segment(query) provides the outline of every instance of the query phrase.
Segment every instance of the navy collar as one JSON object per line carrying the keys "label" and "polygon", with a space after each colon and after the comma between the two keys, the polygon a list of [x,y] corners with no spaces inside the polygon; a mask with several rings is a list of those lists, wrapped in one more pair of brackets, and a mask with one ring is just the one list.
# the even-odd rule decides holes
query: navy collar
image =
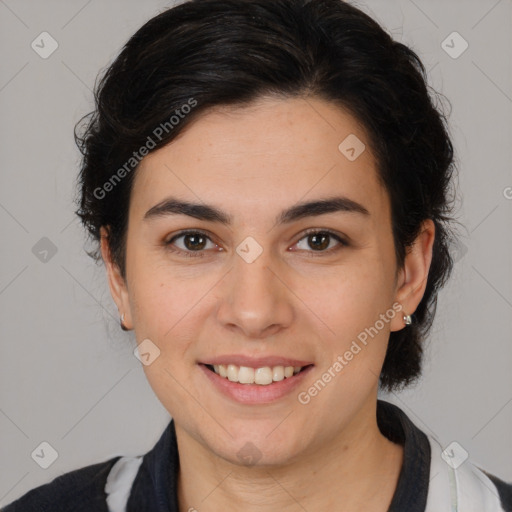
{"label": "navy collar", "polygon": [[[377,400],[377,423],[382,433],[392,441],[404,445],[404,459],[397,486],[388,512],[425,512],[429,481],[431,452],[429,440],[425,434],[417,428],[400,408],[388,402]],[[134,482],[127,506],[127,512],[179,512],[177,492],[177,479],[180,467],[174,420],[171,420],[157,443],[144,457],[140,469]]]}
{"label": "navy collar", "polygon": [[403,511],[414,512],[424,512],[426,508],[430,476],[431,447],[428,438],[407,416],[398,406],[378,399],[377,404],[377,422],[382,434],[395,443],[401,444],[404,448],[403,463],[396,489],[391,503],[388,512],[399,512]]}

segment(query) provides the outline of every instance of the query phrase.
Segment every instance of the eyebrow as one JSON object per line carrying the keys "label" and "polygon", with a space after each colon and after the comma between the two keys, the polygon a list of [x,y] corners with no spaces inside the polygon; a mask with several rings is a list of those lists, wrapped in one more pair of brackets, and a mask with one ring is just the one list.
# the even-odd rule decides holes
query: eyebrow
{"label": "eyebrow", "polygon": [[[275,222],[277,225],[287,224],[300,219],[313,216],[319,216],[325,214],[342,212],[359,214],[369,218],[370,213],[364,206],[346,197],[332,197],[297,204],[283,211],[276,217]],[[177,199],[173,197],[168,197],[148,210],[144,216],[144,220],[148,220],[171,215],[186,215],[201,220],[220,223],[229,227],[233,222],[233,217],[227,213],[214,206],[183,201]]]}

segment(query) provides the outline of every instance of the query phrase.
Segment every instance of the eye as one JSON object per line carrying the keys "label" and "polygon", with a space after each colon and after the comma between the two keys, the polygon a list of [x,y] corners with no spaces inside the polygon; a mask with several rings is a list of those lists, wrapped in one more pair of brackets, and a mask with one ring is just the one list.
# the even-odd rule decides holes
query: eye
{"label": "eye", "polygon": [[[208,235],[201,231],[193,230],[195,231],[185,231],[176,235],[164,243],[171,252],[180,253],[187,257],[204,257],[203,251],[206,247],[209,241],[214,247],[219,247],[217,244],[213,243]],[[183,243],[182,247],[174,248],[178,239],[183,239],[182,243]]]}
{"label": "eye", "polygon": [[[337,251],[344,247],[349,245],[346,241],[334,232],[327,230],[312,229],[307,231],[303,237],[294,245],[298,246],[304,239],[307,246],[314,249],[310,251],[306,248],[306,252],[313,253],[308,255],[314,257],[332,253]],[[339,244],[333,248],[330,243],[334,240]],[[315,252],[321,254],[314,254]]]}
{"label": "eye", "polygon": [[[187,257],[201,257],[205,256],[204,252],[210,242],[212,248],[218,248],[221,252],[223,249],[213,242],[208,234],[204,232],[196,230],[182,231],[165,242],[165,246],[173,253],[179,253]],[[327,230],[312,229],[307,231],[303,237],[294,245],[297,246],[304,240],[313,251],[299,247],[299,250],[305,250],[310,256],[314,257],[329,254],[349,245],[346,241],[334,232]],[[338,242],[338,246],[330,247],[333,240]],[[176,242],[183,238],[181,248]],[[297,250],[293,248],[293,253]],[[315,252],[320,254],[314,254]]]}

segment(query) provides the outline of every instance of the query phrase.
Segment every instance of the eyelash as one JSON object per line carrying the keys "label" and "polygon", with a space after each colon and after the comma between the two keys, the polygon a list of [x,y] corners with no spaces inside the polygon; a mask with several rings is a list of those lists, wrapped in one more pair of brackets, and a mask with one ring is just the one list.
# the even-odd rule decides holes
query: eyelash
{"label": "eyelash", "polygon": [[[340,236],[330,230],[313,228],[304,232],[301,238],[297,241],[295,245],[312,234],[325,234],[333,238],[341,244],[337,247],[321,251],[306,251],[306,253],[310,253],[308,257],[320,257],[327,254],[329,255],[340,250],[344,247],[348,247],[349,243]],[[207,238],[210,242],[214,243],[206,232],[199,230],[187,230],[179,233],[174,236],[168,241],[165,242],[165,246],[170,252],[183,254],[186,257],[204,257],[205,250],[195,251],[185,251],[181,249],[176,249],[172,247],[173,242],[182,237],[188,235],[200,234]]]}

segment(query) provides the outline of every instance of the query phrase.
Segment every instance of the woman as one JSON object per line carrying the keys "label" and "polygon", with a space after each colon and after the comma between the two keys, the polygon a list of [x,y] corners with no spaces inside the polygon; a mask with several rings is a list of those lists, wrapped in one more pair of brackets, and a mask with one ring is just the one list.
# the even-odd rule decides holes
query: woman
{"label": "woman", "polygon": [[119,310],[122,329],[135,331],[138,356],[154,392],[173,418],[152,451],[138,457],[117,457],[66,474],[30,492],[6,508],[6,512],[27,510],[148,511],[321,511],[512,511],[512,485],[465,461],[456,447],[444,452],[436,440],[422,432],[398,407],[377,399],[378,388],[396,391],[420,376],[423,342],[433,320],[438,290],[446,283],[452,267],[449,193],[453,172],[453,150],[443,114],[435,108],[428,92],[424,67],[413,51],[390,38],[378,24],[355,7],[338,0],[194,0],[169,9],[147,22],[129,41],[96,88],[96,108],[78,142],[83,154],[79,216],[99,248],[92,256],[105,262],[111,294]]}

